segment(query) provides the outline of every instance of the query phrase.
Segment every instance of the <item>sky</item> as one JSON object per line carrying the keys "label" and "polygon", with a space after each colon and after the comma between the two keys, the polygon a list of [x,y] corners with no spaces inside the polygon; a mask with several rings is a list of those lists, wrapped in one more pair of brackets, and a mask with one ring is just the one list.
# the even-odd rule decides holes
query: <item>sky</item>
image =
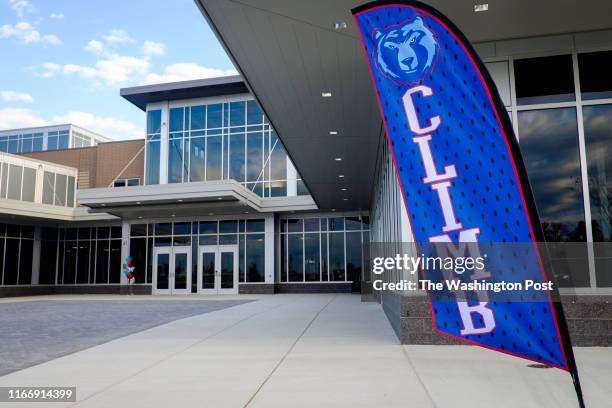
{"label": "sky", "polygon": [[193,0],[111,0],[99,1],[65,0],[0,0],[0,130],[63,123],[73,123],[116,140],[144,138],[145,114],[119,95],[120,88],[138,85],[231,75],[237,72],[198,9]]}

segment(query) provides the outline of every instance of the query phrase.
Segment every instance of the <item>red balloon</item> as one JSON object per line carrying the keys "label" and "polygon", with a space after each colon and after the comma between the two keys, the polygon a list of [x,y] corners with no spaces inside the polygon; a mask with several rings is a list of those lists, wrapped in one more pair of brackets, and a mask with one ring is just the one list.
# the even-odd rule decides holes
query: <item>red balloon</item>
{"label": "red balloon", "polygon": [[133,275],[130,271],[127,276],[128,280],[131,280],[133,277]]}
{"label": "red balloon", "polygon": [[132,261],[128,261],[127,264],[128,267],[132,267]]}

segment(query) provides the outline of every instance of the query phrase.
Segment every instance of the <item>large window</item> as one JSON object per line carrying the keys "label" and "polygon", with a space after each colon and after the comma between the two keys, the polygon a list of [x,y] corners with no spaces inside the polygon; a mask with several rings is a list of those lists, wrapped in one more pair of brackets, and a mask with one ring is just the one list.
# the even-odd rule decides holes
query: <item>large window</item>
{"label": "large window", "polygon": [[34,232],[34,227],[25,225],[7,224],[0,224],[0,285],[8,286],[13,285],[26,285],[31,284]]}
{"label": "large window", "polygon": [[34,152],[43,150],[43,133],[29,133],[27,134],[20,134],[0,136],[0,151],[11,153],[23,153]]}
{"label": "large window", "polygon": [[[612,80],[609,73],[612,68],[612,51],[582,53],[574,52],[561,55],[511,59],[507,62],[512,69],[509,74],[514,93],[509,109],[519,140],[544,231],[552,256],[554,273],[562,286],[580,287],[612,287],[612,213],[610,204],[612,187],[612,164],[610,157],[612,150],[612,106],[608,98],[612,97]],[[584,242],[594,242],[587,247]],[[595,266],[593,271],[589,265]]]}
{"label": "large window", "polygon": [[130,251],[135,269],[135,277],[136,283],[151,283],[152,257],[154,247],[167,246],[192,246],[192,263],[193,283],[192,291],[197,292],[197,249],[199,245],[238,245],[239,253],[239,282],[265,282],[265,221],[261,219],[243,219],[241,220],[232,220],[146,224],[132,224],[130,236]]}
{"label": "large window", "polygon": [[147,153],[146,164],[147,184],[159,184],[160,159],[167,162],[168,183],[212,181],[217,180],[233,179],[241,183],[247,188],[261,196],[287,196],[290,183],[297,183],[295,188],[298,195],[309,194],[298,175],[297,180],[288,180],[288,159],[285,149],[258,106],[253,100],[200,105],[171,107],[169,111],[168,142],[168,158],[160,158],[160,131],[158,125],[161,119],[161,110],[148,110]]}
{"label": "large window", "polygon": [[46,284],[72,285],[79,284],[119,284],[121,274],[121,226],[102,226],[98,227],[66,228],[41,228],[40,284]]}
{"label": "large window", "polygon": [[364,263],[364,245],[369,239],[369,217],[346,217],[339,216],[326,218],[315,218],[311,217],[299,218],[281,219],[280,224],[280,278],[281,282],[314,282],[329,281],[352,282],[359,283]]}

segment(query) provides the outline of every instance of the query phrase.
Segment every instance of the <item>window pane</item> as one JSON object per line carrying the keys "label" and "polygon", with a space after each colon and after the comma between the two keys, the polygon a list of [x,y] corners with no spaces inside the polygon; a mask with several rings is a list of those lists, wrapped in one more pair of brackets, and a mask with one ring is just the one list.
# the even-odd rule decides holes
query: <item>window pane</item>
{"label": "window pane", "polygon": [[205,181],[205,138],[201,137],[196,138],[192,138],[190,141],[190,181],[194,182]]}
{"label": "window pane", "polygon": [[182,178],[184,161],[183,145],[183,141],[182,137],[169,140],[168,172],[168,183],[178,183],[182,182]]}
{"label": "window pane", "polygon": [[303,234],[288,234],[288,260],[289,282],[301,282],[304,280],[303,273],[303,257],[304,253],[303,248]]}
{"label": "window pane", "polygon": [[184,107],[178,108],[171,108],[169,115],[169,132],[174,132],[178,131],[180,132],[184,130],[183,126],[184,114]]}
{"label": "window pane", "polygon": [[191,234],[191,223],[187,222],[182,222],[184,223],[174,223],[173,226],[174,235],[187,235]]}
{"label": "window pane", "polygon": [[289,219],[288,221],[287,219],[288,232],[303,232],[303,220],[301,219]]}
{"label": "window pane", "polygon": [[320,252],[319,233],[308,233],[304,235],[305,258],[304,256],[305,280],[308,281],[320,281]]}
{"label": "window pane", "polygon": [[248,233],[257,232],[264,232],[265,230],[265,220],[261,219],[250,219],[252,220],[247,220],[246,232]]}
{"label": "window pane", "polygon": [[258,124],[263,123],[263,113],[257,104],[255,100],[247,101],[247,116],[248,114],[247,120],[249,125]]}
{"label": "window pane", "polygon": [[263,137],[261,132],[247,134],[247,181],[257,181],[262,172],[263,164],[262,160]]}
{"label": "window pane", "polygon": [[147,134],[156,134],[161,132],[161,110],[153,110],[147,112]]}
{"label": "window pane", "polygon": [[[5,252],[6,255],[4,261],[4,285],[13,285],[17,284],[18,262],[18,256],[16,256],[19,252],[19,239],[6,239],[5,241],[6,245]],[[9,254],[13,254],[12,256]]]}
{"label": "window pane", "polygon": [[109,271],[109,283],[120,283],[121,267],[121,240],[115,239],[110,241],[110,248]]}
{"label": "window pane", "polygon": [[54,205],[65,206],[66,202],[67,177],[66,175],[56,174],[56,184],[54,194],[55,192],[55,196]]}
{"label": "window pane", "polygon": [[213,128],[217,128],[222,127],[222,104],[212,104],[207,106],[207,129]]}
{"label": "window pane", "polygon": [[131,224],[130,229],[130,236],[133,237],[142,237],[147,236],[147,224]]}
{"label": "window pane", "polygon": [[304,220],[304,227],[306,232],[310,232],[319,231],[319,218],[307,218],[305,219]]}
{"label": "window pane", "polygon": [[514,66],[517,100],[517,104],[521,105],[571,101],[575,99],[574,91],[573,70],[572,57],[570,55],[554,56],[514,60]]}
{"label": "window pane", "polygon": [[172,235],[172,223],[157,223],[159,224],[155,224],[155,235],[158,236],[163,236]]}
{"label": "window pane", "polygon": [[49,204],[53,205],[53,185],[55,182],[55,173],[47,172],[46,170],[43,179],[43,204]]}
{"label": "window pane", "polygon": [[28,285],[31,283],[32,267],[33,244],[33,240],[21,240],[20,251],[19,281],[17,282],[21,285]]}
{"label": "window pane", "polygon": [[329,227],[329,231],[342,231],[345,229],[344,226],[344,218],[342,217],[338,217],[334,218],[330,218],[328,219]]}
{"label": "window pane", "polygon": [[584,124],[588,170],[589,190],[594,246],[597,282],[598,287],[612,287],[612,245],[608,244],[612,241],[612,143],[612,105],[601,105],[597,106],[587,106],[583,107]]}
{"label": "window pane", "polygon": [[202,234],[217,234],[218,232],[217,221],[207,221],[203,222],[199,222],[199,233]]}
{"label": "window pane", "polygon": [[284,147],[274,132],[271,137],[271,147],[272,151],[270,159],[271,171],[270,180],[287,180],[287,156]]}
{"label": "window pane", "polygon": [[361,232],[346,232],[346,258],[347,280],[353,282],[353,290],[355,291],[359,288],[362,270],[362,255]]}
{"label": "window pane", "polygon": [[230,126],[243,126],[245,123],[245,102],[231,102],[230,105]]}
{"label": "window pane", "polygon": [[612,72],[612,51],[599,52],[580,54],[578,56],[579,73],[580,81],[581,95],[583,99],[612,98],[612,77],[609,72]]}
{"label": "window pane", "polygon": [[153,184],[159,184],[159,174],[160,170],[159,166],[160,156],[160,141],[153,141],[151,142],[147,142],[146,163],[146,184],[152,185]]}
{"label": "window pane", "polygon": [[229,170],[230,174],[230,178],[235,180],[241,182],[245,181],[245,134],[233,134],[229,136],[230,138],[230,165]]}
{"label": "window pane", "polygon": [[75,185],[75,178],[71,176],[68,176],[67,191],[67,195],[66,206],[69,207],[73,207],[74,205]]}
{"label": "window pane", "polygon": [[321,233],[321,273],[322,281],[329,281],[328,270],[328,233]]}
{"label": "window pane", "polygon": [[[57,251],[58,251],[57,244],[57,240],[47,240],[43,239],[41,242],[40,269],[39,284],[55,284],[55,274]],[[57,230],[53,229],[52,231],[55,232],[55,237],[57,237]],[[0,250],[4,251],[1,246]]]}
{"label": "window pane", "polygon": [[238,222],[236,221],[220,221],[219,224],[219,233],[223,234],[226,233],[234,233],[234,235],[237,231],[237,226]]}
{"label": "window pane", "polygon": [[190,130],[198,130],[205,129],[205,105],[201,105],[197,106],[191,106],[191,119]]}
{"label": "window pane", "polygon": [[89,279],[89,267],[90,241],[86,240],[78,240],[78,249],[77,272],[77,283],[82,284],[88,283]]}
{"label": "window pane", "polygon": [[206,178],[207,181],[214,180],[221,180],[222,149],[222,136],[213,136],[207,138],[207,145]]}
{"label": "window pane", "polygon": [[[576,113],[575,108],[562,108],[519,112],[519,130],[521,147],[525,160],[527,171],[534,194],[545,237],[548,242],[585,242],[585,225],[580,170]],[[561,286],[581,286],[588,285],[588,270],[585,253],[579,256],[573,255],[553,254],[553,269]]]}
{"label": "window pane", "polygon": [[68,140],[68,135],[67,133],[59,136],[58,145],[58,149],[67,149],[69,145]]}
{"label": "window pane", "polygon": [[345,220],[346,227],[345,227],[347,231],[351,230],[352,231],[357,231],[361,230],[361,222],[359,218],[360,217],[346,217]]}
{"label": "window pane", "polygon": [[66,241],[65,245],[64,254],[64,263],[63,284],[74,284],[76,280],[76,263],[78,244],[77,246],[77,241]]}
{"label": "window pane", "polygon": [[2,176],[0,186],[0,198],[6,198],[7,191],[8,187],[8,170],[9,168],[7,163],[2,163]]}
{"label": "window pane", "polygon": [[25,201],[34,202],[35,195],[36,173],[35,169],[25,167],[23,177],[22,196],[22,200]]}
{"label": "window pane", "polygon": [[344,237],[344,233],[329,233],[329,258],[330,276],[330,280],[335,281],[344,281],[345,279]]}
{"label": "window pane", "polygon": [[146,273],[146,260],[147,240],[143,238],[136,238],[130,240],[130,255],[132,258],[132,264],[134,268],[133,274],[135,279],[135,283],[145,283]]}
{"label": "window pane", "polygon": [[246,282],[265,282],[265,249],[264,234],[250,234],[246,236]]}
{"label": "window pane", "polygon": [[21,185],[22,179],[23,167],[11,164],[10,165],[8,185],[8,192],[7,199],[19,200],[21,193]]}

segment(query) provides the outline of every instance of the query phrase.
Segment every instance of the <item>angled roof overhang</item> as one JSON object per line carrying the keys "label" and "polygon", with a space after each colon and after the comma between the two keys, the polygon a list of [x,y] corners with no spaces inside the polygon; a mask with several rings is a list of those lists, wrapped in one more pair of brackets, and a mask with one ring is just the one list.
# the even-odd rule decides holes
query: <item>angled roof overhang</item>
{"label": "angled roof overhang", "polygon": [[113,188],[103,188],[80,190],[76,193],[79,204],[89,207],[89,211],[93,213],[101,212],[115,215],[125,219],[167,217],[172,214],[177,217],[276,212],[301,211],[308,211],[318,209],[310,196],[305,196],[262,198],[247,189],[236,181],[230,180],[215,181]]}

